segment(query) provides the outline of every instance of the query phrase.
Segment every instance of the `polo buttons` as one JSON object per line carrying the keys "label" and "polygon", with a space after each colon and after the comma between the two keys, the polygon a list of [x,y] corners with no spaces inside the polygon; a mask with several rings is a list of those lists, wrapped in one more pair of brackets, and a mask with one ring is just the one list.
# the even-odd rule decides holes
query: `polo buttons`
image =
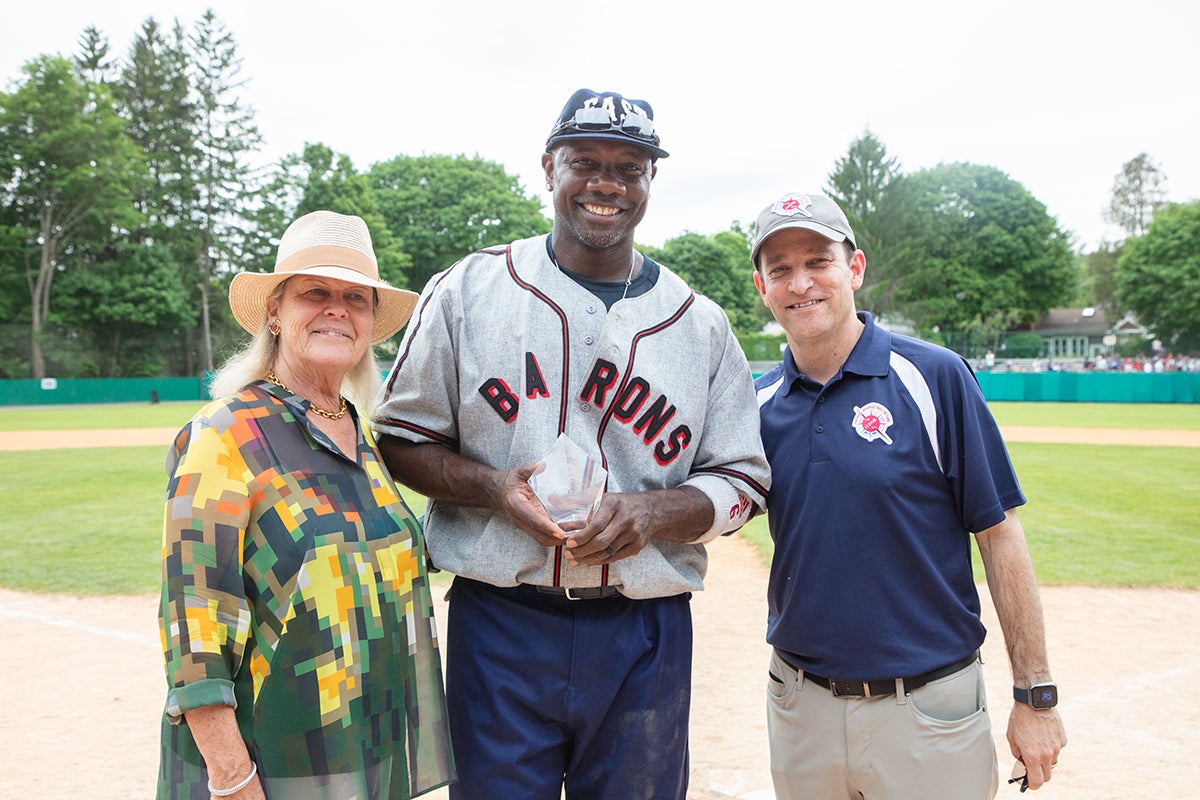
{"label": "polo buttons", "polygon": [[597,309],[595,305],[589,305],[586,309],[587,313],[591,314],[595,314]]}

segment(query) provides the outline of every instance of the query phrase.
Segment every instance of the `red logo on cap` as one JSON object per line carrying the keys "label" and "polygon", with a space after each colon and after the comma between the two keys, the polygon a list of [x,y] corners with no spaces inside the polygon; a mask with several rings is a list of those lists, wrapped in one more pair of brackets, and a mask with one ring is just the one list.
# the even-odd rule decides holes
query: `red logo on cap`
{"label": "red logo on cap", "polygon": [[802,215],[806,217],[811,217],[812,213],[808,210],[812,204],[812,200],[808,195],[796,194],[792,194],[783,197],[778,200],[774,207],[774,212],[781,216],[794,216],[798,214]]}

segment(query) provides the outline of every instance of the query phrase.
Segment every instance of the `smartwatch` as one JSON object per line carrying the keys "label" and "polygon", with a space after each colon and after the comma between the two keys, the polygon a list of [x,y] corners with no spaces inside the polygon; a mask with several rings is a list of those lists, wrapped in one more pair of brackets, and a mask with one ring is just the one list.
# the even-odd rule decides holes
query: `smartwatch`
{"label": "smartwatch", "polygon": [[1055,683],[1042,683],[1033,685],[1027,689],[1013,686],[1013,698],[1018,702],[1025,703],[1036,709],[1053,708],[1058,704],[1058,691]]}

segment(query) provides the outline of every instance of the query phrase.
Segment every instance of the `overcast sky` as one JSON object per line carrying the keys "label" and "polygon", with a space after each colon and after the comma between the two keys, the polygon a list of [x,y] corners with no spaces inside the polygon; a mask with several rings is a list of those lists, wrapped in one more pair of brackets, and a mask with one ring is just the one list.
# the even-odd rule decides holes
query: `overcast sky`
{"label": "overcast sky", "polygon": [[146,18],[190,26],[210,6],[234,36],[243,60],[244,100],[254,109],[268,159],[300,151],[306,142],[321,142],[350,156],[359,170],[399,154],[474,154],[502,164],[549,207],[539,160],[545,138],[564,101],[578,87],[617,92],[650,102],[668,159],[661,161],[638,240],[655,246],[686,231],[708,234],[753,221],[761,207],[787,191],[820,191],[836,161],[867,128],[873,132],[906,172],[959,160],[997,167],[1025,186],[1084,250],[1120,236],[1101,217],[1122,164],[1146,151],[1167,176],[1168,200],[1200,200],[1200,4],[1195,0],[966,2],[959,0],[698,3],[612,0],[601,3],[539,0],[429,2],[120,0],[36,0],[9,3],[0,18],[0,81],[11,90],[25,61],[44,53],[76,54],[80,31],[95,24],[122,55]]}

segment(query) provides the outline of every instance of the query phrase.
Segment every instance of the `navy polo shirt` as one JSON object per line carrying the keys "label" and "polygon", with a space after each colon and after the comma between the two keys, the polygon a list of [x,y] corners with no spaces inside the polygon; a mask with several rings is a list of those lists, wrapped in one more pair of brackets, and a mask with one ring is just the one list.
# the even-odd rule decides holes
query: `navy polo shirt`
{"label": "navy polo shirt", "polygon": [[823,386],[801,376],[787,349],[781,364],[756,380],[763,444],[774,475],[767,505],[774,552],[769,584],[768,641],[802,668],[829,678],[872,680],[915,676],[966,657],[981,645],[985,634],[971,563],[971,534],[1002,522],[1006,510],[1025,501],[997,426],[967,362],[949,350],[879,328],[865,311],[858,313],[866,328],[840,372]]}

